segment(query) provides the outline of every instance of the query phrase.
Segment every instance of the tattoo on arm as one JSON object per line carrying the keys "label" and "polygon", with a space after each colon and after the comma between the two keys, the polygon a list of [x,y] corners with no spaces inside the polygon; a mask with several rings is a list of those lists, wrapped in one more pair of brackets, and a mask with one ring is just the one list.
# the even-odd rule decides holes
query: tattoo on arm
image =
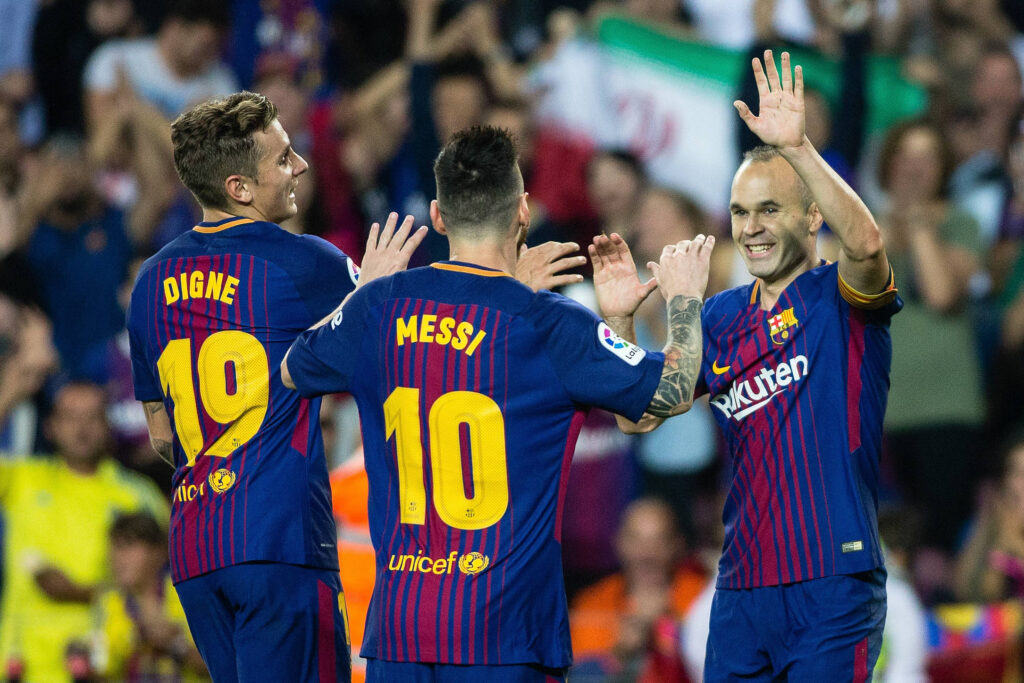
{"label": "tattoo on arm", "polygon": [[151,439],[151,444],[154,449],[159,454],[160,458],[173,468],[174,467],[173,454],[173,447],[172,443],[161,439],[155,439]]}
{"label": "tattoo on arm", "polygon": [[702,303],[700,299],[678,295],[672,298],[668,305],[668,341],[664,350],[665,361],[660,382],[646,412],[657,417],[668,417],[685,411],[692,405],[694,392],[701,363],[702,349],[702,336],[700,314]]}
{"label": "tattoo on arm", "polygon": [[154,415],[164,409],[162,402],[157,402],[149,402],[143,403],[150,415]]}

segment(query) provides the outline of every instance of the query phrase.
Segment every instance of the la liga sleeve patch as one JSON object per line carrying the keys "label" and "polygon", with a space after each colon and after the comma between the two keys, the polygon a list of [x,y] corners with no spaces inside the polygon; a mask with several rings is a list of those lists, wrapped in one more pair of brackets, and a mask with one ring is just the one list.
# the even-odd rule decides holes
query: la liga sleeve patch
{"label": "la liga sleeve patch", "polygon": [[633,344],[625,340],[615,333],[607,324],[602,321],[598,325],[597,330],[598,340],[601,346],[624,361],[631,366],[637,366],[646,355],[646,351],[640,347]]}

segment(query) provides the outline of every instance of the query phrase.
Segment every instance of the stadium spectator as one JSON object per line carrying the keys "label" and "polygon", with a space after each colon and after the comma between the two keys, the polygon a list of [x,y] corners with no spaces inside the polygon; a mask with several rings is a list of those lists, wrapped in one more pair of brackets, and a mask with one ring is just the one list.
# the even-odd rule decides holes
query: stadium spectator
{"label": "stadium spectator", "polygon": [[146,27],[135,9],[133,0],[53,0],[39,5],[32,41],[33,72],[38,91],[43,103],[46,128],[49,134],[60,132],[85,135],[83,85],[82,76],[89,57],[106,40],[138,38]]}
{"label": "stadium spectator", "polygon": [[881,651],[874,678],[881,683],[926,683],[928,679],[925,669],[928,648],[927,617],[924,607],[911,582],[912,557],[918,543],[919,525],[915,511],[905,506],[880,507],[878,518],[879,532],[884,547],[887,575],[886,582],[887,604],[886,622]]}
{"label": "stadium spectator", "polygon": [[947,131],[956,157],[956,165],[948,179],[950,199],[977,221],[981,243],[986,250],[997,240],[1001,214],[1007,198],[1008,180],[1004,165],[1009,142],[1015,134],[1014,125],[1018,120],[1022,97],[1022,81],[1020,69],[1012,53],[1003,45],[992,45],[982,53],[972,71],[966,100],[957,102]]}
{"label": "stadium spectator", "polygon": [[190,634],[184,613],[173,587],[167,567],[167,533],[148,511],[118,515],[110,529],[110,572],[113,585],[99,592],[92,602],[95,624],[87,645],[94,674],[106,680],[140,683],[157,680],[171,680],[193,683],[210,680]]}
{"label": "stadium spectator", "polygon": [[618,234],[631,243],[634,236],[634,225],[642,193],[647,181],[646,174],[640,160],[631,152],[623,150],[604,150],[596,153],[589,163],[587,171],[587,183],[588,197],[597,215],[598,222],[589,234],[579,236],[581,243],[588,243],[594,234]]}
{"label": "stadium spectator", "polygon": [[626,510],[615,538],[616,552],[622,570],[581,591],[572,603],[570,617],[575,665],[574,676],[591,679],[595,670],[602,670],[608,680],[628,679],[644,683],[657,683],[688,680],[683,672],[682,654],[678,651],[679,624],[708,580],[703,567],[689,556],[686,538],[678,530],[671,508],[662,500],[647,498],[634,501]]}
{"label": "stadium spectator", "polygon": [[218,60],[225,32],[230,23],[229,6],[202,0],[172,0],[168,5],[167,10],[156,36],[112,41],[101,46],[89,59],[84,73],[85,113],[89,131],[113,115],[118,106],[117,90],[123,78],[133,92],[160,112],[168,122],[192,104],[237,90],[237,80],[227,67]]}
{"label": "stadium spectator", "polygon": [[4,294],[0,292],[0,451],[12,455],[21,455],[35,451],[37,428],[37,408],[33,399],[58,366],[57,353],[52,340],[52,327],[49,320],[40,311],[21,306]]}
{"label": "stadium spectator", "polygon": [[981,505],[970,532],[957,558],[955,591],[957,598],[964,601],[989,603],[1024,597],[1024,431],[1017,429],[1003,448],[1000,476],[994,487],[983,490]]}
{"label": "stadium spectator", "polygon": [[[910,503],[920,507],[926,519],[925,544],[950,552],[970,512],[972,486],[977,480],[978,464],[975,456],[984,418],[981,374],[972,321],[965,307],[971,276],[979,267],[982,250],[975,221],[946,197],[946,180],[950,171],[948,147],[940,129],[925,121],[915,120],[896,125],[886,136],[879,162],[880,184],[887,194],[888,205],[878,218],[886,238],[887,250],[905,305],[903,312],[892,323],[892,381],[885,423],[888,449],[901,488]],[[949,362],[949,349],[957,349],[956,362]]]}
{"label": "stadium spectator", "polygon": [[152,483],[122,468],[107,456],[108,438],[103,389],[91,384],[73,383],[63,386],[55,396],[52,415],[47,420],[47,435],[57,448],[54,457],[32,457],[0,462],[0,499],[6,524],[4,551],[4,591],[0,619],[0,661],[22,660],[25,680],[66,680],[65,651],[71,641],[86,638],[92,626],[90,604],[102,582],[109,577],[109,528],[116,514],[145,509],[162,520],[167,516],[167,502]]}
{"label": "stadium spectator", "polygon": [[104,130],[130,128],[132,159],[128,170],[136,177],[124,179],[128,184],[137,183],[136,197],[148,200],[142,207],[147,209],[135,223],[139,244],[158,249],[198,220],[195,202],[175,184],[168,132],[170,121],[190,105],[237,90],[237,79],[227,66],[220,62],[220,53],[231,16],[229,6],[204,0],[171,0],[155,36],[109,41],[95,51],[88,61],[83,77],[85,96],[85,115],[90,141]]}
{"label": "stadium spectator", "polygon": [[132,250],[127,234],[123,213],[105,203],[93,184],[93,170],[80,140],[65,136],[56,136],[48,141],[34,175],[26,180],[32,188],[20,219],[27,228],[24,236],[27,257],[40,284],[45,310],[54,323],[54,341],[60,354],[62,369],[72,378],[86,378],[100,382],[105,380],[101,367],[106,345],[124,326],[123,313],[117,303],[117,291],[126,274]]}

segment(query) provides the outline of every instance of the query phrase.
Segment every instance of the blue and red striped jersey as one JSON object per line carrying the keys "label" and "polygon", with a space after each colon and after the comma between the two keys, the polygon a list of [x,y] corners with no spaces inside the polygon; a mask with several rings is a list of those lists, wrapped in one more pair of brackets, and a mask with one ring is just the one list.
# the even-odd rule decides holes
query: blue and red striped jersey
{"label": "blue and red striped jersey", "polygon": [[376,556],[377,577],[362,648],[362,656],[387,660],[482,665],[533,663],[562,668],[572,663],[567,610],[561,567],[560,528],[569,464],[587,406],[597,406],[638,419],[649,404],[660,379],[664,355],[639,349],[615,336],[592,312],[558,294],[532,291],[503,272],[444,261],[365,284],[331,323],[301,336],[288,355],[288,368],[303,396],[349,390],[358,401],[369,484],[369,520]]}
{"label": "blue and red striped jersey", "polygon": [[724,588],[746,588],[775,585],[870,570],[884,565],[877,530],[877,495],[883,418],[888,394],[891,351],[889,320],[903,306],[892,283],[881,295],[863,296],[843,283],[836,264],[824,264],[800,275],[787,286],[770,312],[760,309],[759,282],[722,292],[706,301],[702,316],[705,352],[697,392],[710,394],[711,409],[723,431],[732,462],[733,476],[724,509],[725,536],[717,586]]}
{"label": "blue and red striped jersey", "polygon": [[327,468],[319,424],[319,400],[308,400],[285,388],[280,380],[280,362],[297,335],[329,314],[355,286],[357,270],[348,258],[333,246],[317,237],[292,235],[275,224],[236,218],[202,224],[175,239],[142,266],[132,293],[128,319],[135,397],[142,401],[164,401],[174,432],[175,468],[170,529],[170,564],[175,583],[238,562],[268,561],[335,569],[338,565]]}

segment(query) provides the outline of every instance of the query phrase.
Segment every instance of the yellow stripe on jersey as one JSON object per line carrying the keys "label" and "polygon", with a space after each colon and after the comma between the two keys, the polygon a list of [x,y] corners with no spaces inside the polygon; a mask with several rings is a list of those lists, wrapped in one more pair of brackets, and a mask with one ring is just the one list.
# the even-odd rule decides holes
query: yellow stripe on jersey
{"label": "yellow stripe on jersey", "polygon": [[879,308],[888,304],[894,300],[898,292],[894,280],[894,273],[890,265],[890,274],[885,288],[880,292],[873,294],[866,294],[858,291],[845,282],[842,275],[838,272],[838,283],[841,296],[850,304],[857,308],[871,310]]}
{"label": "yellow stripe on jersey", "polygon": [[217,226],[196,226],[192,229],[202,233],[213,233],[225,230],[234,227],[254,222],[252,219],[246,218],[240,218]]}
{"label": "yellow stripe on jersey", "polygon": [[495,271],[471,267],[452,264],[436,263],[430,265],[438,269],[477,275],[488,277],[512,277],[510,274],[502,271]]}

